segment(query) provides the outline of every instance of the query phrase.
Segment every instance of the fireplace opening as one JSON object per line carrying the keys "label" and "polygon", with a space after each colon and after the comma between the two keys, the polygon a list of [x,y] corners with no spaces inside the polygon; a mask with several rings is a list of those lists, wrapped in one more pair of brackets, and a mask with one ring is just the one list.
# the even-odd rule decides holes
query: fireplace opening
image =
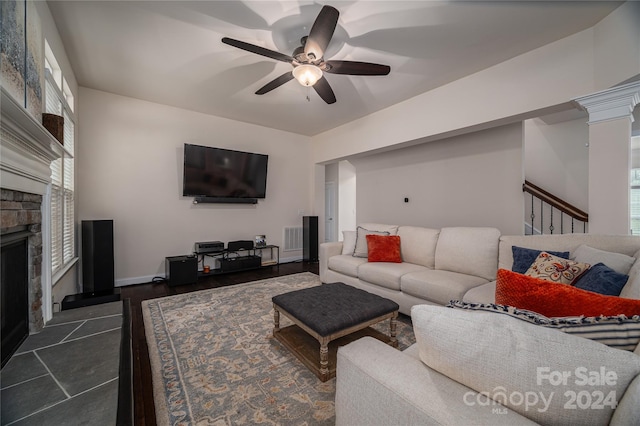
{"label": "fireplace opening", "polygon": [[0,285],[1,347],[2,368],[29,334],[29,252],[29,236],[33,234],[25,229],[0,236],[0,246],[1,256],[0,261],[1,277]]}

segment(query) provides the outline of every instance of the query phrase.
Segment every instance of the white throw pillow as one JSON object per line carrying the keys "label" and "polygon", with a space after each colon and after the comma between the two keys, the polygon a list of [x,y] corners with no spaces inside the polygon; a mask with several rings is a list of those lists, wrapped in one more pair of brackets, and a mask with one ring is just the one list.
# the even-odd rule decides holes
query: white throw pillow
{"label": "white throw pillow", "polygon": [[635,262],[635,258],[621,253],[610,252],[596,249],[584,244],[578,247],[572,255],[571,259],[580,262],[594,265],[600,262],[617,272],[626,275],[628,275],[631,268]]}
{"label": "white throw pillow", "polygon": [[347,254],[352,255],[355,249],[356,241],[356,231],[342,231],[343,235],[343,244],[342,253],[343,255]]}
{"label": "white throw pillow", "polygon": [[[630,383],[640,372],[640,357],[630,352],[618,350],[587,339],[531,324],[503,315],[482,311],[472,312],[428,305],[415,305],[411,311],[414,330],[421,360],[429,367],[464,385],[541,424],[609,424],[615,408]],[[468,404],[479,403],[471,391],[463,397]]]}

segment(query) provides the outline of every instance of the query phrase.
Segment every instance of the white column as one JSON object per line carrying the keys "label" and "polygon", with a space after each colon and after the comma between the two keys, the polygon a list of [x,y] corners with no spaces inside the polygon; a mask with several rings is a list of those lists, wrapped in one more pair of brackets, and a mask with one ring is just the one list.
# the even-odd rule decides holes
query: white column
{"label": "white column", "polygon": [[577,103],[589,113],[589,187],[588,194],[589,232],[595,234],[630,234],[630,182],[629,177],[631,162],[631,125],[633,121],[633,110],[640,101],[640,82],[635,82],[574,99]]}

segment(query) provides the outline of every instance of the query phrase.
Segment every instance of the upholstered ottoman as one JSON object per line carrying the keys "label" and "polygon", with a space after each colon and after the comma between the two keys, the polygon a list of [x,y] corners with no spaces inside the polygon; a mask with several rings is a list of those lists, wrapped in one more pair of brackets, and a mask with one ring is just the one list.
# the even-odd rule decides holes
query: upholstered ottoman
{"label": "upholstered ottoman", "polygon": [[[398,343],[396,337],[396,322],[399,306],[395,302],[342,283],[331,283],[278,295],[272,298],[274,309],[274,337],[288,349],[315,374],[323,382],[335,376],[336,351],[338,347],[365,336],[372,336],[397,348]],[[368,326],[390,319],[390,331],[388,336]],[[280,329],[280,314],[284,315],[292,321],[293,325]]]}

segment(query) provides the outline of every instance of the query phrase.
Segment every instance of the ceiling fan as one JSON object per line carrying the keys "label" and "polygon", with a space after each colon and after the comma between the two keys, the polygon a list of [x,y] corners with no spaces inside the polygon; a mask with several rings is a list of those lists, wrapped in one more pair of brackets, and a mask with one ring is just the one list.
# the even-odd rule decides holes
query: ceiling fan
{"label": "ceiling fan", "polygon": [[285,73],[266,84],[254,93],[261,95],[273,90],[294,78],[304,86],[308,87],[312,86],[318,94],[328,105],[337,102],[334,93],[322,72],[337,74],[356,75],[387,75],[390,71],[390,66],[364,62],[333,60],[324,60],[324,53],[331,40],[337,24],[339,13],[337,9],[324,5],[318,15],[308,35],[301,39],[301,46],[295,49],[291,56],[252,44],[226,37],[222,38],[222,42],[231,46],[280,61],[289,63],[294,67],[293,71]]}

